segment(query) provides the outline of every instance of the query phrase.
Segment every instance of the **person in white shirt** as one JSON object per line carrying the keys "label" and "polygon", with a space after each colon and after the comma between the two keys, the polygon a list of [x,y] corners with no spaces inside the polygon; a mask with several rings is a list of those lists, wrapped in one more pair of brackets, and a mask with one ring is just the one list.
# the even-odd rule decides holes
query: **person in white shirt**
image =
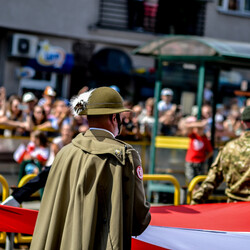
{"label": "person in white shirt", "polygon": [[173,108],[173,106],[177,106],[174,104],[172,104],[173,94],[173,93],[172,89],[168,88],[163,88],[161,92],[161,101],[159,101],[158,106],[159,116],[161,116],[164,112]]}

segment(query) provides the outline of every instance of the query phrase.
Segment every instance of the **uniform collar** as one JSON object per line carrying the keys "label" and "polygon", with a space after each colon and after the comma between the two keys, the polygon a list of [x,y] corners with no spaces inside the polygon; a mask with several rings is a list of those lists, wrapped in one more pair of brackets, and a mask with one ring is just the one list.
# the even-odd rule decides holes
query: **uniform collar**
{"label": "uniform collar", "polygon": [[116,140],[112,134],[108,131],[104,129],[97,129],[94,128],[87,130],[84,134],[80,133],[72,140],[72,144],[77,147],[81,148],[83,150],[92,154],[99,154],[97,155],[106,154],[111,154],[117,158],[121,163],[123,166],[125,163],[125,158],[126,145],[118,140]]}

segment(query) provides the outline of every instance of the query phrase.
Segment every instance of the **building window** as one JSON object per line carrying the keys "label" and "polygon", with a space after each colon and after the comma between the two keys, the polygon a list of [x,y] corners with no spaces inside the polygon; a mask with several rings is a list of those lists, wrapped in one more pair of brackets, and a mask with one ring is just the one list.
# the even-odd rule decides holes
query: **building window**
{"label": "building window", "polygon": [[229,0],[228,3],[228,9],[230,10],[234,10],[239,11],[240,9],[240,1],[238,0]]}
{"label": "building window", "polygon": [[250,0],[245,0],[245,4],[244,7],[246,11],[250,11]]}
{"label": "building window", "polygon": [[250,16],[250,0],[218,0],[218,10],[225,13],[239,15],[245,15]]}

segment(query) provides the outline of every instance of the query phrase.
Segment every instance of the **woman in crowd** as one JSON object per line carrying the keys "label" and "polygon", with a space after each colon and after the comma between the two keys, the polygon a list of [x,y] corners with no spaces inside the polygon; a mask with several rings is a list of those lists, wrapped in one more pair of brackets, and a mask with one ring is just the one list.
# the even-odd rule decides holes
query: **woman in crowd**
{"label": "woman in crowd", "polygon": [[44,110],[43,106],[36,105],[34,108],[34,111],[31,117],[30,122],[30,129],[31,131],[35,129],[36,128],[38,130],[42,130],[50,127],[51,126],[50,123],[47,122],[48,120],[46,116],[45,110]]}
{"label": "woman in crowd", "polygon": [[21,99],[20,97],[16,95],[12,95],[8,100],[7,107],[7,109],[4,116],[1,117],[0,122],[1,124],[13,127],[13,129],[5,129],[4,132],[4,136],[23,135],[28,128],[29,128],[29,124],[27,120],[24,120],[23,114],[21,106]]}
{"label": "woman in crowd", "polygon": [[154,98],[151,97],[147,99],[145,103],[145,108],[142,112],[139,117],[140,129],[141,134],[150,140],[151,139],[153,124],[154,126],[155,119],[153,114],[154,108]]}

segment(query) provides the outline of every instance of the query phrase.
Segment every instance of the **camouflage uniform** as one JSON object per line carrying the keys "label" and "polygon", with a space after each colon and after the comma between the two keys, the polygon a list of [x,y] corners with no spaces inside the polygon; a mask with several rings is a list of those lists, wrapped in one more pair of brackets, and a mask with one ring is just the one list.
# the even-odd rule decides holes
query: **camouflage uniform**
{"label": "camouflage uniform", "polygon": [[207,200],[209,195],[225,180],[227,186],[225,192],[228,198],[228,202],[237,201],[250,201],[250,131],[246,131],[242,136],[238,138],[227,143],[225,147],[219,151],[218,155],[216,159],[212,165],[208,173],[207,177],[200,187],[193,195],[191,204],[203,203]]}

